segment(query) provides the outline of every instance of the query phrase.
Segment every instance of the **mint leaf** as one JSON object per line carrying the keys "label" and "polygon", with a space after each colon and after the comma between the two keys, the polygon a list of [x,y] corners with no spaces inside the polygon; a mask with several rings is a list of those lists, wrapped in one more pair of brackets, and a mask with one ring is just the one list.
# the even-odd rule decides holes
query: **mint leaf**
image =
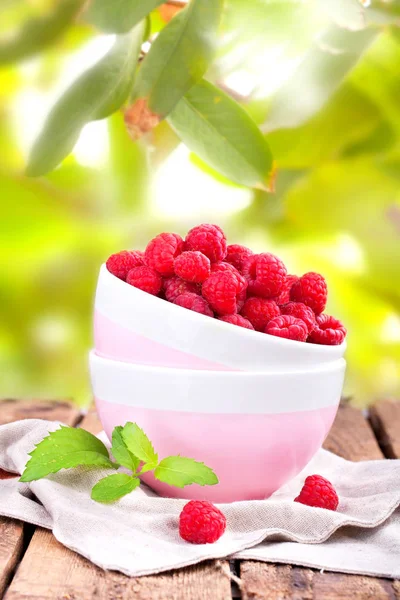
{"label": "mint leaf", "polygon": [[154,462],[145,464],[140,471],[139,475],[140,475],[153,470],[157,467],[158,463],[158,461]]}
{"label": "mint leaf", "polygon": [[179,456],[171,456],[163,459],[155,470],[154,475],[157,479],[163,482],[176,487],[181,488],[194,483],[198,484],[202,486],[207,485],[214,485],[219,482],[218,478],[212,469],[207,466],[202,462],[198,462],[193,459],[183,457]]}
{"label": "mint leaf", "polygon": [[141,484],[139,478],[130,476],[124,473],[118,473],[106,477],[102,479],[92,488],[91,497],[94,501],[105,503],[113,502],[128,494]]}
{"label": "mint leaf", "polygon": [[122,437],[129,451],[142,462],[149,463],[158,463],[158,456],[155,452],[151,442],[143,431],[136,423],[129,422],[122,428]]}
{"label": "mint leaf", "polygon": [[51,473],[55,473],[62,469],[66,469],[83,465],[110,468],[116,468],[116,465],[109,458],[108,450],[100,440],[90,433],[82,429],[76,429],[69,427],[61,426],[61,428],[51,433],[39,443],[36,447],[30,454],[31,458],[28,462],[22,475],[19,481],[26,482],[40,479]]}
{"label": "mint leaf", "polygon": [[112,446],[111,450],[114,457],[119,463],[121,465],[134,472],[136,471],[141,461],[133,455],[128,449],[122,436],[123,426],[118,426],[114,428],[112,435]]}

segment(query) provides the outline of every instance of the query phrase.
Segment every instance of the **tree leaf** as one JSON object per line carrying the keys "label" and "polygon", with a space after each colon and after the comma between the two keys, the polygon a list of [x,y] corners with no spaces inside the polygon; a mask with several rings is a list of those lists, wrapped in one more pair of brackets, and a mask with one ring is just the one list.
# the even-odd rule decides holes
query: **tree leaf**
{"label": "tree leaf", "polygon": [[122,436],[123,426],[118,426],[114,428],[112,435],[112,446],[111,451],[114,457],[119,463],[121,465],[134,472],[136,471],[141,461],[133,455],[128,449],[126,445]]}
{"label": "tree leaf", "polygon": [[33,18],[26,23],[9,41],[0,42],[0,65],[10,64],[30,57],[43,50],[57,40],[67,29],[80,10],[84,0],[62,0],[57,3],[52,13],[40,18]]}
{"label": "tree leaf", "polygon": [[22,475],[20,481],[27,482],[40,479],[51,473],[55,473],[62,469],[66,469],[75,467],[85,465],[109,468],[116,468],[116,465],[109,458],[108,450],[100,440],[90,433],[82,429],[76,429],[69,427],[61,426],[61,428],[51,433],[39,443],[36,447],[30,454],[31,458],[28,462]]}
{"label": "tree leaf", "polygon": [[91,497],[95,501],[103,503],[108,503],[113,502],[128,494],[140,485],[140,479],[137,477],[133,477],[123,473],[118,473],[106,477],[102,479],[92,488]]}
{"label": "tree leaf", "polygon": [[97,27],[101,30],[108,33],[126,33],[149,14],[154,9],[165,1],[163,0],[92,0],[87,10],[84,15],[84,19]]}
{"label": "tree leaf", "polygon": [[138,55],[143,37],[144,26],[142,22],[131,33],[118,37],[114,45],[104,58],[99,61],[95,66],[80,76],[55,105],[49,115],[42,131],[35,143],[31,152],[26,173],[30,176],[37,176],[42,175],[56,167],[72,150],[84,125],[90,121],[105,118],[119,108],[128,96],[131,87]]}
{"label": "tree leaf", "polygon": [[214,485],[219,482],[218,478],[212,469],[202,463],[189,458],[178,456],[171,456],[161,460],[153,475],[159,480],[170,485],[181,488],[194,483],[202,486],[207,485]]}
{"label": "tree leaf", "polygon": [[260,130],[245,110],[235,101],[222,91],[203,79],[191,89],[179,103],[169,117],[168,120],[184,143],[204,161],[233,181],[246,186],[266,188],[268,185],[273,163],[269,147]]}
{"label": "tree leaf", "polygon": [[141,461],[147,463],[158,463],[158,456],[155,452],[151,442],[141,428],[135,423],[127,422],[122,431],[122,436],[125,443],[130,452]]}
{"label": "tree leaf", "polygon": [[149,109],[160,118],[164,118],[174,107],[182,97],[204,74],[213,56],[219,23],[223,5],[223,0],[191,0],[188,6],[177,14],[160,33],[152,45],[139,70],[133,93],[133,98],[138,99],[145,98]]}

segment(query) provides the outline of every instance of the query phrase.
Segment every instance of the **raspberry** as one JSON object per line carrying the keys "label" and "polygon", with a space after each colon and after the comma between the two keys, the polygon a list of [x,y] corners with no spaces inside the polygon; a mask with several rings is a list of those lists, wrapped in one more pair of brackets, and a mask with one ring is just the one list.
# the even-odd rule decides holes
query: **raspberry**
{"label": "raspberry", "polygon": [[183,293],[174,300],[174,304],[201,314],[208,316],[213,317],[214,315],[208,304],[206,300],[200,296],[196,294],[190,293]]}
{"label": "raspberry", "polygon": [[298,302],[289,302],[280,307],[282,315],[287,315],[292,316],[303,321],[307,325],[308,333],[309,333],[315,328],[316,324],[316,318],[314,313],[311,308],[302,303]]}
{"label": "raspberry", "polygon": [[239,282],[236,275],[231,272],[228,271],[224,272],[217,272],[211,273],[210,277],[203,283],[202,289],[202,293],[204,297],[209,303],[212,309],[219,315],[229,315],[237,312],[237,304],[238,296],[243,290],[242,282]]}
{"label": "raspberry", "polygon": [[134,268],[140,266],[144,265],[144,256],[142,252],[138,251],[122,251],[112,255],[107,259],[106,266],[108,271],[117,277],[125,281],[129,271]]}
{"label": "raspberry", "polygon": [[231,314],[233,315],[228,315],[220,317],[219,320],[248,329],[254,330],[254,328],[250,321],[240,315],[236,314]]}
{"label": "raspberry", "polygon": [[153,269],[147,266],[141,266],[130,270],[127,276],[126,282],[131,285],[148,293],[153,295],[157,295],[160,291],[162,286],[162,280],[159,274]]}
{"label": "raspberry", "polygon": [[326,314],[321,314],[316,319],[316,326],[310,334],[308,341],[316,344],[335,345],[339,345],[344,341],[347,331],[341,322],[333,317]]}
{"label": "raspberry", "polygon": [[174,302],[175,299],[180,295],[186,293],[193,293],[199,295],[201,290],[197,284],[185,281],[176,276],[169,278],[165,279],[163,283],[163,287],[165,294],[166,299],[170,302]]}
{"label": "raspberry", "polygon": [[309,272],[304,275],[296,282],[292,286],[290,293],[290,300],[297,302],[301,302],[312,308],[316,315],[317,315],[323,312],[325,308],[327,300],[327,285],[325,280],[319,273]]}
{"label": "raspberry", "polygon": [[297,281],[298,281],[299,277],[295,275],[287,275],[283,288],[280,294],[275,300],[279,306],[288,303],[290,300],[290,291],[293,284]]}
{"label": "raspberry", "polygon": [[205,281],[210,275],[210,259],[200,252],[196,251],[185,251],[176,258],[174,263],[175,273],[177,275],[183,279],[190,282],[201,283]]}
{"label": "raspberry", "polygon": [[308,330],[307,326],[303,321],[292,316],[284,315],[273,318],[267,325],[265,329],[265,333],[280,337],[303,342],[306,341],[308,334]]}
{"label": "raspberry", "polygon": [[206,255],[212,263],[223,260],[226,255],[227,249],[226,238],[221,228],[215,225],[203,224],[191,229],[188,233],[185,240],[186,249],[198,251]]}
{"label": "raspberry", "polygon": [[240,288],[240,293],[245,292],[244,300],[246,297],[246,290],[248,285],[246,279],[241,274],[234,266],[229,263],[222,261],[211,264],[211,273],[218,272],[228,272],[232,273],[235,277],[238,285],[238,291]]}
{"label": "raspberry", "polygon": [[190,500],[184,507],[179,516],[179,532],[182,539],[189,542],[197,544],[214,543],[222,536],[226,528],[226,519],[223,513],[215,506],[209,502],[204,501]]}
{"label": "raspberry", "polygon": [[307,477],[299,495],[295,499],[294,501],[313,507],[317,507],[326,509],[336,511],[339,503],[339,498],[332,484],[325,478],[319,475],[312,475]]}
{"label": "raspberry", "polygon": [[280,294],[285,284],[287,273],[286,268],[282,261],[271,253],[263,253],[256,255],[250,256],[243,266],[243,273],[249,283],[248,290],[251,295],[267,298],[272,298]]}
{"label": "raspberry", "polygon": [[232,244],[227,246],[227,254],[225,258],[225,261],[233,265],[238,271],[242,273],[244,265],[253,254],[253,252],[248,248],[244,246],[236,244]]}
{"label": "raspberry", "polygon": [[270,320],[280,315],[280,310],[275,301],[256,297],[251,297],[246,300],[240,314],[250,321],[255,329],[258,331],[264,331],[267,324]]}
{"label": "raspberry", "polygon": [[147,246],[145,252],[145,261],[147,265],[155,270],[162,275],[167,277],[174,275],[174,260],[183,250],[183,240],[179,235],[171,233],[162,233],[151,240]]}

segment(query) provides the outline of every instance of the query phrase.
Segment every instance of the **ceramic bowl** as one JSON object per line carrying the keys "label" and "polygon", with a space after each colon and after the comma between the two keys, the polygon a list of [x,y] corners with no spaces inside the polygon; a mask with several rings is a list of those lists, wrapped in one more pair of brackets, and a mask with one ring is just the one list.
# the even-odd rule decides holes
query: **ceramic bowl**
{"label": "ceramic bowl", "polygon": [[342,358],[346,348],[346,341],[338,346],[327,346],[301,343],[249,330],[220,321],[183,308],[151,295],[131,286],[109,273],[104,264],[100,271],[95,301],[94,334],[96,352],[104,357],[136,364],[197,370],[232,371],[285,371],[293,369],[313,368]]}
{"label": "ceramic bowl", "polygon": [[346,362],[341,359],[315,369],[283,372],[240,372],[179,369],[144,366],[109,360],[91,351],[90,366],[93,390],[99,416],[107,436],[111,438],[113,428],[129,421],[136,422],[149,436],[161,458],[178,454],[202,461],[214,469],[219,479],[218,485],[205,487],[191,485],[183,489],[174,488],[155,480],[151,474],[143,475],[144,481],[161,495],[172,497],[206,499],[216,502],[225,502],[266,498],[301,471],[321,447],[335,417],[341,394]]}

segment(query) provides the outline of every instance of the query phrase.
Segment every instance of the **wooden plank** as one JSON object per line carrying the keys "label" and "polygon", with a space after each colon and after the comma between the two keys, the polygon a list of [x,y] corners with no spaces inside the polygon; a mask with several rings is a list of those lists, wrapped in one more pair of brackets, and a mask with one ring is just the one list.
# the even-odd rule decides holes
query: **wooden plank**
{"label": "wooden plank", "polygon": [[[53,535],[47,530],[37,529],[34,534],[16,574],[5,596],[4,600],[115,600],[194,600],[231,600],[231,587],[229,578],[218,565],[216,561],[212,561],[188,568],[157,575],[138,578],[130,578],[115,572],[103,571],[79,555],[69,550],[56,541]],[[93,408],[85,417],[81,426],[94,433],[101,431],[101,426]],[[43,577],[43,565],[47,566]]]}
{"label": "wooden plank", "polygon": [[[242,592],[243,600],[270,600],[279,598],[281,600],[291,599],[300,600],[338,600],[352,597],[358,600],[370,599],[379,600],[400,600],[400,587],[399,582],[392,582],[385,579],[325,572],[321,573],[310,569],[250,561],[240,563],[240,577],[242,581]],[[355,461],[370,459],[381,459],[383,455],[375,438],[372,429],[360,411],[347,405],[340,405],[336,420],[324,445],[325,448],[347,459]]]}
{"label": "wooden plank", "polygon": [[[60,420],[70,425],[74,425],[78,420],[79,416],[79,412],[77,408],[65,402],[25,402],[18,400],[9,399],[0,401],[0,424],[9,423],[20,419],[33,418],[40,418],[50,420]],[[24,542],[24,536],[26,528],[21,522],[11,519],[0,517],[0,598],[3,598],[3,594],[23,552]],[[0,470],[0,479],[8,478],[13,476]]]}
{"label": "wooden plank", "polygon": [[371,408],[369,415],[370,421],[385,456],[389,458],[400,458],[400,400],[384,400]]}

